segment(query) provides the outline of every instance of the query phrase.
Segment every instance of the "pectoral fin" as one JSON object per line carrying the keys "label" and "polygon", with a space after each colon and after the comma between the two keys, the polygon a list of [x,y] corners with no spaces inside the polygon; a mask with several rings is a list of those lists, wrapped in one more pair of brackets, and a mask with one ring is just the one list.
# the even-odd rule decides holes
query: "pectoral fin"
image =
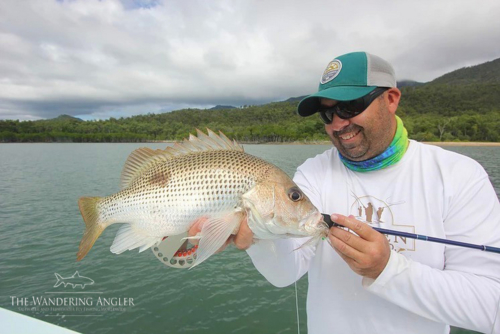
{"label": "pectoral fin", "polygon": [[190,269],[198,265],[207,259],[217,251],[238,228],[245,215],[241,212],[232,212],[229,214],[217,217],[211,218],[204,223],[200,235],[200,240],[195,263]]}

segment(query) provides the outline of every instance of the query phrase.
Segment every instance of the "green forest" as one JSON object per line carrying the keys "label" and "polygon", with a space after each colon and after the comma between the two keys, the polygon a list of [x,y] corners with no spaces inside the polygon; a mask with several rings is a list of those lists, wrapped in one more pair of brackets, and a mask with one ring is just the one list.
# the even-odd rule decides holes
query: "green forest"
{"label": "green forest", "polygon": [[[64,114],[56,119],[32,121],[4,120],[0,122],[0,142],[122,142],[175,141],[184,139],[197,128],[203,130],[209,128],[215,131],[221,130],[229,137],[242,142],[262,143],[269,142],[291,142],[295,141],[312,142],[328,140],[323,125],[318,116],[303,118],[295,114],[299,98],[292,98],[286,101],[254,106],[247,106],[235,108],[187,109],[158,114],[150,114],[116,119],[85,121]],[[401,86],[402,96],[397,113],[403,120],[411,138],[420,141],[463,141],[500,142],[500,59],[491,62],[451,72],[431,82],[423,84],[405,84]]]}

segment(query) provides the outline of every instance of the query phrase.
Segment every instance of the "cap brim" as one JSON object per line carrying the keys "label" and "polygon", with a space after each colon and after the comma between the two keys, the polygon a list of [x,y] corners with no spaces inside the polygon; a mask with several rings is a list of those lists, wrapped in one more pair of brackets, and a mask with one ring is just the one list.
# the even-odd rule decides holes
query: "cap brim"
{"label": "cap brim", "polygon": [[325,98],[340,101],[347,101],[354,100],[363,96],[373,91],[377,87],[373,86],[369,87],[363,86],[358,87],[356,86],[338,86],[322,90],[305,98],[299,103],[297,112],[301,116],[309,116],[317,112],[320,106],[320,99]]}

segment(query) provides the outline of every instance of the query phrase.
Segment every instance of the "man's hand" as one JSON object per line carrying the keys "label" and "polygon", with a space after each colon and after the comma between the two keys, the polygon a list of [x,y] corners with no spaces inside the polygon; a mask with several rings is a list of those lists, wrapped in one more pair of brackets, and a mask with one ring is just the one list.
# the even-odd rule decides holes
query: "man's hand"
{"label": "man's hand", "polygon": [[[222,247],[218,249],[217,253],[223,251],[232,241],[236,247],[241,250],[246,250],[254,243],[253,234],[247,223],[246,217],[241,223],[238,231],[236,235],[231,235]],[[194,222],[191,226],[188,232],[189,237],[195,236],[202,231],[203,224],[209,219],[206,217],[201,217]],[[194,240],[189,240],[193,244],[198,244],[198,240],[192,239]]]}
{"label": "man's hand", "polygon": [[362,276],[375,279],[380,275],[389,260],[390,254],[390,247],[388,241],[384,235],[376,231],[366,224],[356,219],[352,216],[347,217],[335,214],[331,216],[332,221],[344,226],[357,234],[357,235],[338,227],[334,227],[330,228],[329,239],[336,252],[340,255],[353,271]]}
{"label": "man's hand", "polygon": [[249,248],[254,242],[254,235],[251,229],[249,228],[246,217],[245,218],[241,223],[239,230],[236,235],[235,234],[233,240],[235,247],[241,250],[245,250]]}

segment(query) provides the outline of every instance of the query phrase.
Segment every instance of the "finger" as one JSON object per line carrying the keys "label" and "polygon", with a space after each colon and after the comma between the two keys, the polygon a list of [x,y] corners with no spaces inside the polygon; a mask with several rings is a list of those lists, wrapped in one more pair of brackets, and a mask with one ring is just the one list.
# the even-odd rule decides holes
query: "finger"
{"label": "finger", "polygon": [[328,235],[331,244],[337,252],[339,252],[343,255],[352,260],[356,262],[358,262],[362,259],[363,255],[361,252],[355,249],[338,238],[331,234]]}
{"label": "finger", "polygon": [[354,270],[357,268],[358,264],[356,261],[350,258],[343,254],[338,250],[334,248],[333,248],[335,251],[343,260],[348,266]]}
{"label": "finger", "polygon": [[333,221],[353,231],[362,238],[366,240],[374,240],[378,236],[378,232],[365,223],[355,219],[354,216],[345,217],[345,216],[338,214],[331,215],[332,222]]}
{"label": "finger", "polygon": [[355,249],[363,253],[365,252],[369,245],[369,242],[352,233],[349,231],[339,227],[332,227],[329,232],[331,234],[345,243]]}
{"label": "finger", "polygon": [[234,243],[237,248],[241,250],[245,250],[249,248],[254,242],[254,237],[253,233],[249,227],[247,223],[247,222],[246,218],[240,225],[239,231],[238,232],[234,237]]}
{"label": "finger", "polygon": [[[194,221],[191,225],[188,231],[188,236],[191,237],[198,235],[201,232],[203,225],[208,219],[207,217],[203,216]],[[191,244],[197,245],[199,241],[198,239],[188,239]]]}

